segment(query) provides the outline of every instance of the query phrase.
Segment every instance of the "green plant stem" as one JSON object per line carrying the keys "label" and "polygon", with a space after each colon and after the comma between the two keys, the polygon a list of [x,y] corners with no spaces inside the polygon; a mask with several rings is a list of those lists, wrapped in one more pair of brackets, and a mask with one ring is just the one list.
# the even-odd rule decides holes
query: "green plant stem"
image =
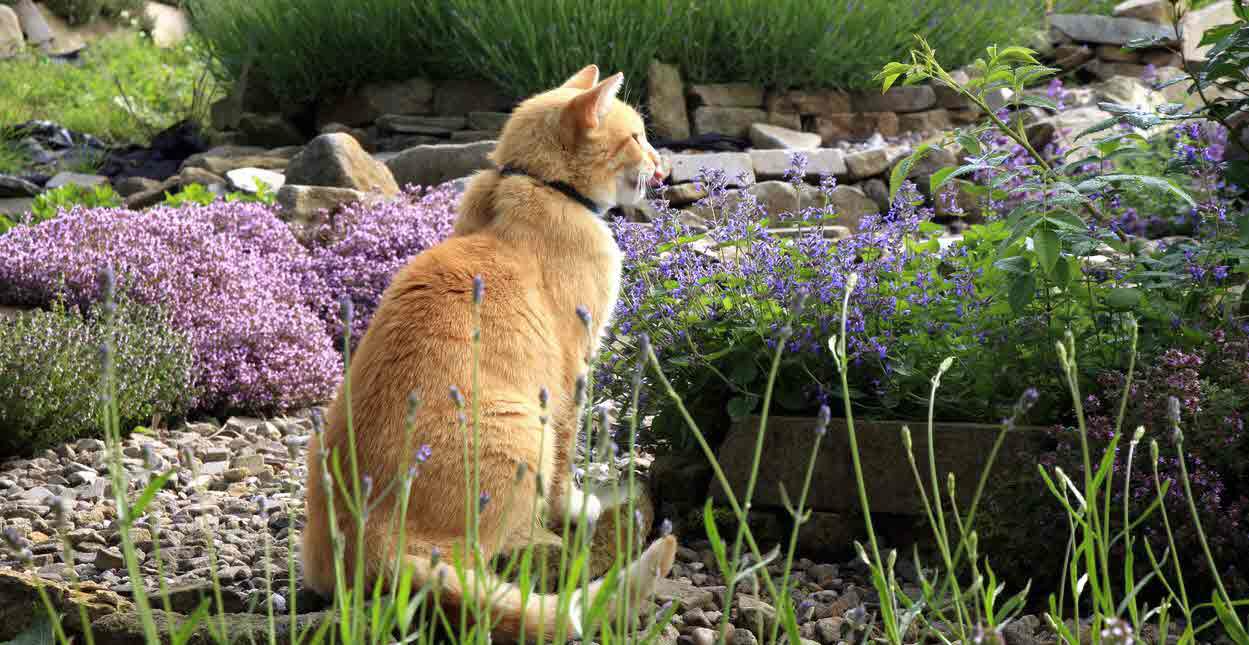
{"label": "green plant stem", "polygon": [[[1186,460],[1183,450],[1183,438],[1177,438],[1175,442],[1176,452],[1181,471],[1181,478],[1184,488],[1186,500],[1202,550],[1219,593],[1224,603],[1231,607],[1233,602],[1224,585],[1206,538],[1191,489],[1190,480],[1186,465]],[[1243,631],[1244,626],[1233,610],[1230,614],[1235,625]]]}

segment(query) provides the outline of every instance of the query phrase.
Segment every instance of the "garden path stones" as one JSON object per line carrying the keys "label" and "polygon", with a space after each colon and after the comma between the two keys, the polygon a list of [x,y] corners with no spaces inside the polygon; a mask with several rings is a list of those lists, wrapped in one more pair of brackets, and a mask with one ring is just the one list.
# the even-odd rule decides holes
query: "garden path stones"
{"label": "garden path stones", "polygon": [[25,47],[25,40],[18,15],[12,8],[6,5],[0,5],[0,59],[10,58],[22,52]]}
{"label": "garden path stones", "polygon": [[387,166],[372,158],[353,137],[343,132],[317,136],[291,159],[285,170],[286,183],[295,185],[343,188],[366,192],[376,192],[388,196],[399,194],[399,185]]}

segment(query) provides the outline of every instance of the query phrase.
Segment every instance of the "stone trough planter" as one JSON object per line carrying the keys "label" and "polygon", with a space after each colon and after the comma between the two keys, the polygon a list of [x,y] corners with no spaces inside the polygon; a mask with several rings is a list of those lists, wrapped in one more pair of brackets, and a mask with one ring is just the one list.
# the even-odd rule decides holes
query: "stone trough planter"
{"label": "stone trough planter", "polygon": [[[928,481],[927,435],[926,422],[856,421],[855,427],[869,503],[874,514],[923,515],[923,507],[901,438],[902,426],[910,425],[915,457],[922,476]],[[781,486],[796,504],[816,437],[814,418],[792,417],[770,417],[752,508],[784,508]],[[1001,427],[997,425],[941,422],[934,425],[935,454],[944,499],[947,473],[955,475],[961,508],[968,505]],[[820,446],[807,504],[818,513],[861,513],[845,420],[834,419]],[[718,451],[718,459],[739,499],[744,493],[749,476],[760,418],[753,416],[736,422]],[[1007,476],[1034,474],[1034,458],[1047,441],[1041,428],[1019,427],[1007,436],[990,477],[990,483]],[[707,495],[717,502],[727,501],[720,485],[713,481]]]}

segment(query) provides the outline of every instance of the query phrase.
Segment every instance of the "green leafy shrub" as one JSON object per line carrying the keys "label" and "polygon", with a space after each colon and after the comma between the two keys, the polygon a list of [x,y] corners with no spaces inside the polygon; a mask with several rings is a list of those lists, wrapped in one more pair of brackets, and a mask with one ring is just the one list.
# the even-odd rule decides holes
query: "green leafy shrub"
{"label": "green leafy shrub", "polygon": [[122,206],[123,200],[109,185],[103,184],[91,187],[68,184],[43,193],[36,197],[28,214],[0,213],[0,235],[17,225],[31,225],[50,220],[77,206],[89,208],[113,208]]}
{"label": "green leafy shrub", "polygon": [[117,304],[112,325],[107,324],[102,306],[93,306],[86,314],[55,301],[49,310],[27,311],[11,322],[0,322],[0,455],[27,452],[82,437],[98,435],[101,429],[100,348],[111,335],[114,348],[116,399],[124,428],[150,423],[154,416],[178,417],[186,412],[192,399],[192,351],[186,336],[170,329],[168,316],[160,309],[122,300]]}
{"label": "green leafy shrub", "polygon": [[121,207],[123,200],[110,185],[82,186],[74,184],[68,184],[41,194],[33,202],[29,224],[35,224],[52,219],[76,206],[91,208],[110,208]]}
{"label": "green leafy shrub", "polygon": [[[172,194],[166,193],[166,197],[163,203],[165,206],[176,207],[187,205],[207,206],[222,197],[200,184],[191,184]],[[240,191],[229,192],[224,195],[224,201],[229,202],[236,202],[260,203],[268,205],[276,204],[276,192],[266,184],[257,179],[257,192],[251,193]]]}
{"label": "green leafy shrub", "polygon": [[188,117],[202,118],[201,110],[214,89],[203,65],[192,51],[193,46],[160,49],[146,36],[128,30],[94,41],[73,66],[35,52],[4,61],[4,72],[0,74],[0,124],[17,124],[33,119],[50,120],[74,131],[90,133],[110,143],[144,143],[159,131]]}
{"label": "green leafy shrub", "polygon": [[906,53],[912,32],[927,34],[952,61],[967,62],[975,52],[1023,24],[1040,24],[1040,4],[1013,0],[921,0],[902,9],[890,0],[831,0],[815,3],[799,0],[721,0],[711,3],[688,0],[535,0],[531,2],[497,2],[490,0],[451,0],[417,3],[400,0],[317,1],[293,3],[288,0],[193,0],[187,4],[208,52],[223,77],[237,80],[243,69],[262,60],[264,75],[278,96],[302,101],[369,81],[400,80],[415,77],[488,79],[521,97],[556,84],[591,60],[610,72],[621,71],[639,87],[652,57],[680,64],[687,79],[700,82],[735,81],[775,85],[867,87],[875,68]]}

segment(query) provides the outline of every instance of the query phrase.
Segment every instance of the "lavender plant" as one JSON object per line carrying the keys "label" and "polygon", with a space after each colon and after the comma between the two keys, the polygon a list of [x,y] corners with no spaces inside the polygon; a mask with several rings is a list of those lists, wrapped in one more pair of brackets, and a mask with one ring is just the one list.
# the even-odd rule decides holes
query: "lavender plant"
{"label": "lavender plant", "polygon": [[96,305],[83,312],[54,300],[49,310],[22,313],[13,321],[0,323],[0,454],[27,453],[98,432],[101,409],[96,348],[109,338],[120,348],[114,359],[116,374],[116,395],[126,428],[151,422],[153,418],[179,418],[188,411],[194,394],[186,386],[191,380],[191,346],[186,336],[171,329],[169,316],[159,308],[140,305],[124,299],[114,305],[112,325],[106,324],[104,306]]}

